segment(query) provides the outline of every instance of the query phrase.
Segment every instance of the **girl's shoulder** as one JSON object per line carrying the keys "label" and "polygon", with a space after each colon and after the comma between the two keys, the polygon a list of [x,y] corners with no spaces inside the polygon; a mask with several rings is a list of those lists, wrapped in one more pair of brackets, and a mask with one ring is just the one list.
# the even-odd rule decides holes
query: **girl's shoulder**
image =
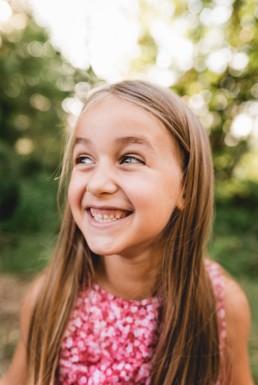
{"label": "girl's shoulder", "polygon": [[245,293],[239,284],[216,262],[206,260],[205,265],[211,279],[215,294],[216,302],[218,297],[223,303],[225,313],[225,317],[227,354],[231,362],[233,382],[234,385],[253,385],[248,357],[248,343],[251,319],[250,309],[247,297]]}
{"label": "girl's shoulder", "polygon": [[241,287],[236,281],[221,265],[214,261],[210,260],[205,260],[205,266],[212,283],[215,293],[218,286],[221,290],[220,295],[223,296],[223,300],[228,314],[234,313],[239,311],[239,307],[244,310],[250,315],[248,300],[244,291]]}
{"label": "girl's shoulder", "polygon": [[212,283],[216,301],[223,301],[223,306],[225,310],[225,314],[227,327],[227,334],[229,339],[238,339],[239,335],[247,338],[247,333],[249,330],[251,320],[250,309],[247,297],[244,291],[234,278],[220,265],[216,262],[209,260],[205,260],[205,266]]}
{"label": "girl's shoulder", "polygon": [[233,382],[236,385],[253,384],[251,377],[250,367],[248,357],[248,346],[251,321],[251,315],[250,308],[247,297],[243,290],[238,283],[225,272],[224,274],[225,290],[225,305],[227,329],[228,351],[229,356],[232,362]]}
{"label": "girl's shoulder", "polygon": [[34,307],[37,301],[37,299],[41,291],[45,278],[45,276],[43,272],[42,274],[36,277],[30,285],[25,296],[21,307],[20,318],[21,336],[23,340],[27,340],[30,323]]}
{"label": "girl's shoulder", "polygon": [[212,282],[213,288],[215,285],[215,292],[218,285],[221,290],[220,295],[223,296],[223,300],[226,312],[227,324],[230,324],[232,319],[234,320],[234,326],[237,326],[236,322],[240,320],[242,325],[245,324],[250,324],[250,309],[247,297],[244,291],[241,287],[231,275],[220,265],[216,262],[208,260],[205,262],[206,268],[208,272]]}

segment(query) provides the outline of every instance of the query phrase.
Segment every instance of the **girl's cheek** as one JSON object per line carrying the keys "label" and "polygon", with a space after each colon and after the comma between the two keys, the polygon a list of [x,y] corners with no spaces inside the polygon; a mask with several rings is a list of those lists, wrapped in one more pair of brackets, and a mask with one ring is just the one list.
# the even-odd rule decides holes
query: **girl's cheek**
{"label": "girl's cheek", "polygon": [[69,183],[68,190],[68,201],[71,207],[72,207],[77,199],[78,195],[78,187],[77,187],[75,182],[72,177]]}
{"label": "girl's cheek", "polygon": [[68,202],[71,209],[72,209],[72,199],[73,195],[72,190],[70,185],[69,184],[68,191]]}
{"label": "girl's cheek", "polygon": [[68,189],[68,201],[71,208],[73,212],[81,208],[84,196],[85,196],[86,190],[86,186],[84,178],[83,179],[80,175],[72,174],[69,184]]}

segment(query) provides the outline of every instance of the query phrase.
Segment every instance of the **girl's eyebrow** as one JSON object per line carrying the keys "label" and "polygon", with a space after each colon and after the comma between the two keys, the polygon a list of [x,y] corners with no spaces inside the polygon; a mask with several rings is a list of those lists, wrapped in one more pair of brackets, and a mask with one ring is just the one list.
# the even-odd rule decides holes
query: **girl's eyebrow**
{"label": "girl's eyebrow", "polygon": [[154,152],[154,148],[150,142],[144,137],[138,136],[137,137],[131,136],[126,136],[124,137],[120,137],[115,139],[114,142],[117,144],[122,145],[135,144],[139,144],[143,145],[153,152]]}
{"label": "girl's eyebrow", "polygon": [[[114,140],[115,144],[120,145],[139,144],[143,145],[147,148],[153,152],[155,152],[154,149],[154,148],[150,142],[144,137],[138,136],[137,137],[133,136],[126,136],[124,137],[119,137]],[[82,144],[91,145],[92,143],[93,142],[89,139],[84,137],[78,137],[75,139],[74,146],[74,147],[79,144],[82,143]]]}
{"label": "girl's eyebrow", "polygon": [[74,142],[74,147],[79,144],[81,143],[84,144],[91,144],[91,143],[90,139],[83,137],[77,137]]}

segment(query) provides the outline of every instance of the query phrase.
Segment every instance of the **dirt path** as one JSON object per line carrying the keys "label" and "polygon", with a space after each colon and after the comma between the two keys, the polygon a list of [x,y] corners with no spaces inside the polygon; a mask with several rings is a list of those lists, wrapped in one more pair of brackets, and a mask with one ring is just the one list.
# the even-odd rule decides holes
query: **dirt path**
{"label": "dirt path", "polygon": [[17,276],[4,274],[0,274],[0,375],[2,373],[10,361],[17,341],[19,336],[19,311],[21,304],[23,296],[24,297],[26,290],[28,286],[28,282],[21,278]]}

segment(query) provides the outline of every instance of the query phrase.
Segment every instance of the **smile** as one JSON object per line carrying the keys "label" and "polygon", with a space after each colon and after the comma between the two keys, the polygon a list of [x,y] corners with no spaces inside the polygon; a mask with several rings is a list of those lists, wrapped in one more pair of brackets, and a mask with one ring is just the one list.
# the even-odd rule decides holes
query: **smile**
{"label": "smile", "polygon": [[122,219],[131,214],[130,213],[129,211],[128,211],[116,209],[100,209],[91,208],[89,211],[91,215],[94,219],[97,222],[104,223],[118,221],[116,220]]}

